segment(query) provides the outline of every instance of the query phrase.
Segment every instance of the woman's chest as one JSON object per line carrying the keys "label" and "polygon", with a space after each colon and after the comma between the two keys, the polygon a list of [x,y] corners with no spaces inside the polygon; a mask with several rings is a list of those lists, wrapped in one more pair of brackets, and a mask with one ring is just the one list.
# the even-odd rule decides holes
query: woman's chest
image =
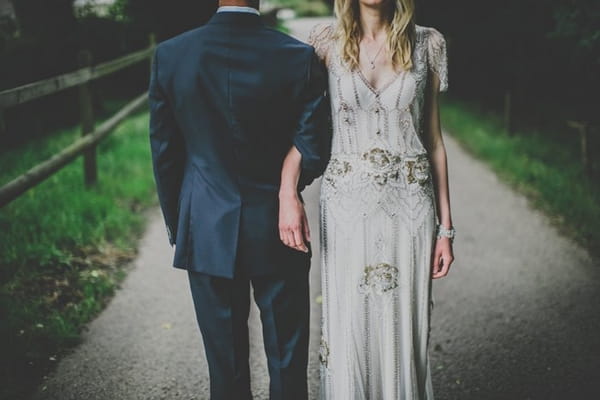
{"label": "woman's chest", "polygon": [[[329,87],[332,103],[332,112],[365,112],[381,110],[402,110],[409,107],[416,101],[423,98],[427,76],[427,71],[422,52],[417,47],[413,55],[413,67],[409,70],[386,74],[384,78],[374,80],[372,74],[368,75],[360,69],[351,70],[345,66],[338,55],[334,54],[329,63]],[[371,82],[381,82],[376,86]]]}

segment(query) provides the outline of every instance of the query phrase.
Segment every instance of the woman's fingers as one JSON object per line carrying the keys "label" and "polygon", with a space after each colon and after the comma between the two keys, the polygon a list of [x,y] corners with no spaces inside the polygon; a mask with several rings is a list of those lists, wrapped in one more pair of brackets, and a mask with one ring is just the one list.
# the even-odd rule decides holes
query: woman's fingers
{"label": "woman's fingers", "polygon": [[434,278],[436,278],[438,275],[440,271],[440,266],[441,262],[440,255],[436,253],[433,258],[432,267],[432,273]]}
{"label": "woman's fingers", "polygon": [[288,230],[287,233],[287,245],[292,248],[296,249],[296,245],[294,235],[292,230]]}
{"label": "woman's fingers", "polygon": [[309,251],[305,242],[310,240],[310,234],[308,226],[308,222],[303,204],[297,200],[291,199],[284,199],[280,201],[279,220],[279,233],[280,239],[285,245],[298,251],[307,252]]}
{"label": "woman's fingers", "polygon": [[444,238],[442,239],[438,239],[436,243],[432,259],[432,263],[431,267],[432,273],[432,279],[441,278],[447,275],[449,271],[450,266],[454,260],[452,249],[452,243],[447,241],[449,240]]}
{"label": "woman's fingers", "polygon": [[299,227],[295,227],[293,231],[292,231],[294,239],[295,247],[298,250],[305,252],[309,251],[308,250],[304,242],[303,237],[303,227],[301,226],[297,226]]}
{"label": "woman's fingers", "polygon": [[443,261],[441,261],[439,267],[438,265],[437,271],[433,274],[434,279],[437,279],[442,277],[445,276],[445,271],[444,273],[445,266],[443,265]]}
{"label": "woman's fingers", "polygon": [[442,277],[447,275],[447,274],[449,271],[449,263],[448,265],[445,261],[441,269],[440,274]]}
{"label": "woman's fingers", "polygon": [[445,254],[440,257],[436,272],[434,269],[433,279],[445,277],[448,274],[450,266],[450,265],[453,261],[453,256],[449,254]]}
{"label": "woman's fingers", "polygon": [[282,228],[279,230],[280,240],[287,246],[296,250],[300,251],[307,252],[308,250],[302,238],[303,230],[302,226],[297,228]]}
{"label": "woman's fingers", "polygon": [[289,237],[288,239],[288,234],[287,230],[281,229],[280,232],[280,238],[283,243],[287,246],[290,246]]}
{"label": "woman's fingers", "polygon": [[279,235],[280,239],[283,243],[287,245],[285,236],[284,232],[282,228],[279,228]]}
{"label": "woman's fingers", "polygon": [[443,277],[446,276],[449,270],[449,263],[447,259],[443,257],[442,258],[442,264],[441,268],[439,272],[439,277]]}
{"label": "woman's fingers", "polygon": [[431,265],[433,271],[436,272],[439,268],[441,253],[437,247],[432,254]]}
{"label": "woman's fingers", "polygon": [[303,214],[303,220],[304,236],[306,240],[306,241],[310,242],[311,241],[310,234],[310,230],[308,221],[305,211]]}
{"label": "woman's fingers", "polygon": [[432,262],[432,276],[434,279],[440,277],[440,272],[442,268],[442,253],[438,246],[437,245],[433,255]]}

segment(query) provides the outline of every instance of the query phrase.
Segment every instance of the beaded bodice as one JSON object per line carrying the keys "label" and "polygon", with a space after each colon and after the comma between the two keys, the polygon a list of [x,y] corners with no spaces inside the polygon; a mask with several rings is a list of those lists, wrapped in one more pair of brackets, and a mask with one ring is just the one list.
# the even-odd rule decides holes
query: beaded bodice
{"label": "beaded bodice", "polygon": [[377,148],[384,148],[394,153],[416,155],[426,152],[422,142],[423,132],[422,113],[429,67],[440,79],[440,90],[445,91],[448,85],[447,76],[446,47],[444,37],[434,28],[416,26],[416,38],[413,54],[413,68],[409,71],[402,71],[379,90],[373,88],[360,70],[350,70],[344,65],[333,37],[333,24],[315,26],[308,40],[315,48],[318,55],[327,60],[332,106],[333,125],[334,129],[333,154],[354,154],[361,157],[366,151]]}
{"label": "beaded bodice", "polygon": [[350,70],[343,62],[333,35],[334,28],[332,24],[315,26],[308,40],[315,48],[318,55],[327,62],[332,112],[333,136],[331,160],[324,174],[323,196],[352,199],[363,203],[359,208],[357,204],[346,204],[350,210],[362,209],[367,216],[369,208],[390,206],[389,214],[396,214],[399,199],[407,202],[405,209],[414,211],[418,204],[423,204],[423,196],[432,197],[430,165],[424,141],[424,110],[426,87],[430,71],[436,73],[440,80],[440,91],[447,90],[447,78],[446,45],[443,35],[433,28],[416,26],[416,38],[412,57],[413,69],[399,73],[379,90],[373,88],[360,69]]}

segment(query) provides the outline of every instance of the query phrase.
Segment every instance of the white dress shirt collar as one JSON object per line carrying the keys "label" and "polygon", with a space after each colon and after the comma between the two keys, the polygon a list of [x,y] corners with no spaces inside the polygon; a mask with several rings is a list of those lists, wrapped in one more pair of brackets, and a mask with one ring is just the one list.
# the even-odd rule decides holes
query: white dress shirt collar
{"label": "white dress shirt collar", "polygon": [[260,15],[260,12],[256,9],[252,7],[232,6],[222,6],[218,8],[217,12],[239,12],[250,13],[258,15]]}

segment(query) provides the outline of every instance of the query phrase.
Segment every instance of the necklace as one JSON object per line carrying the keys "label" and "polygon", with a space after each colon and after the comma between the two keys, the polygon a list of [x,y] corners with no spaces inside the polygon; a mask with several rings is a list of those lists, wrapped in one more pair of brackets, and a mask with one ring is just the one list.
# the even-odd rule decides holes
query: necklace
{"label": "necklace", "polygon": [[377,58],[382,50],[385,44],[385,41],[384,41],[375,55],[373,59],[371,59],[365,46],[365,53],[370,64],[372,70],[374,70],[376,66],[375,67],[375,62]]}

